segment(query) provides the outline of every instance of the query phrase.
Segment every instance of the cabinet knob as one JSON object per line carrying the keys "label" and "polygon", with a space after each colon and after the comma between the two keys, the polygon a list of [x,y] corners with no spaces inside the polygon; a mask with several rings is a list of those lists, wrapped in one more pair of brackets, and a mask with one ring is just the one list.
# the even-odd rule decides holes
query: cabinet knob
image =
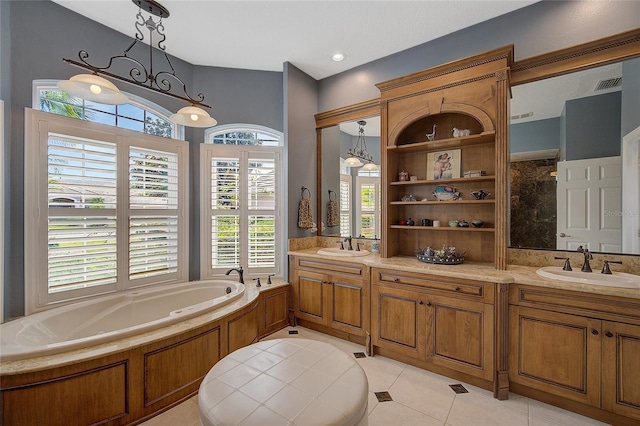
{"label": "cabinet knob", "polygon": [[608,330],[605,334],[606,336],[610,338],[611,337],[613,337],[613,333],[612,333],[609,331]]}
{"label": "cabinet knob", "polygon": [[426,306],[427,305],[428,306],[432,306],[432,303],[431,302],[427,302]]}
{"label": "cabinet knob", "polygon": [[457,292],[459,292],[461,290],[460,287],[456,287],[455,290]]}
{"label": "cabinet knob", "polygon": [[395,282],[399,282],[399,278],[397,277],[396,277],[392,280]]}
{"label": "cabinet knob", "polygon": [[593,328],[591,332],[593,335],[597,335],[599,334],[598,330],[594,329]]}
{"label": "cabinet knob", "polygon": [[424,303],[421,299],[419,302],[419,305],[423,305]]}

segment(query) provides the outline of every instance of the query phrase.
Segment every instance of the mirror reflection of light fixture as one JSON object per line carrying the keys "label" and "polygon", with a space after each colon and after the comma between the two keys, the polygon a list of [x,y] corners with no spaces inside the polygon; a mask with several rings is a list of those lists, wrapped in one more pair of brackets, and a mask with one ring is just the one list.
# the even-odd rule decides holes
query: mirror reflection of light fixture
{"label": "mirror reflection of light fixture", "polygon": [[366,125],[366,121],[360,119],[357,123],[359,126],[359,132],[355,147],[349,149],[347,153],[349,157],[345,160],[344,165],[346,167],[360,167],[364,165],[363,161],[367,164],[362,168],[365,170],[377,170],[378,166],[373,161],[373,157],[366,151],[366,141],[364,133],[364,126]]}
{"label": "mirror reflection of light fixture", "polygon": [[[203,108],[211,108],[204,102],[204,95],[200,93],[194,97],[189,95],[185,83],[176,73],[165,50],[164,43],[166,39],[164,32],[163,18],[169,17],[169,10],[154,0],[131,0],[139,8],[135,21],[136,32],[134,40],[121,55],[112,56],[105,67],[99,67],[86,62],[89,55],[85,50],[80,50],[78,54],[80,62],[74,60],[63,58],[63,60],[71,65],[91,71],[92,74],[80,74],[57,84],[60,89],[72,95],[83,99],[106,104],[122,104],[128,102],[128,98],[119,91],[117,87],[102,76],[118,80],[188,102],[190,106],[181,109],[169,118],[176,123],[193,127],[211,127],[218,123]],[[149,33],[148,67],[142,62],[129,55],[130,51],[138,41],[142,42],[146,39],[142,31],[143,26]],[[153,52],[155,46],[163,53],[170,70],[159,71],[154,73],[153,66]],[[119,75],[110,69],[114,62],[129,61],[133,64],[126,77]],[[182,88],[183,94],[179,94],[172,91],[172,82],[177,82],[176,86]],[[154,47],[153,36],[154,31],[161,37]],[[143,10],[149,14],[147,19],[141,14]],[[152,16],[160,17],[156,22]]]}

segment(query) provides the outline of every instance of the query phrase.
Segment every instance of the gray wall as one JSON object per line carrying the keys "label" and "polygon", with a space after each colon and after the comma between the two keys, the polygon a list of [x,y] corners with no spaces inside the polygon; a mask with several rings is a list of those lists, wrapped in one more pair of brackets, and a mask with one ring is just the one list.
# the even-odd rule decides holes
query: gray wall
{"label": "gray wall", "polygon": [[514,44],[515,60],[522,59],[637,28],[640,21],[640,8],[637,1],[600,2],[582,1],[542,1],[532,5],[401,52],[324,79],[319,82],[319,111],[329,110],[376,98],[380,95],[375,84],[413,72],[506,45]]}
{"label": "gray wall", "polygon": [[566,123],[566,135],[564,159],[568,161],[582,159],[616,156],[620,155],[621,149],[621,91],[567,101],[565,105]]}
{"label": "gray wall", "polygon": [[511,153],[535,151],[560,148],[561,124],[560,118],[553,118],[549,119],[539,120],[510,125],[510,143]]}
{"label": "gray wall", "polygon": [[315,214],[317,210],[316,203],[316,166],[317,162],[315,122],[314,116],[317,112],[317,81],[287,61],[284,65],[284,82],[286,151],[288,156],[288,194],[287,201],[288,223],[288,238],[306,237],[311,235],[309,230],[298,228],[298,206],[301,199],[301,187],[304,186],[310,189],[312,210],[315,222],[319,223]]}

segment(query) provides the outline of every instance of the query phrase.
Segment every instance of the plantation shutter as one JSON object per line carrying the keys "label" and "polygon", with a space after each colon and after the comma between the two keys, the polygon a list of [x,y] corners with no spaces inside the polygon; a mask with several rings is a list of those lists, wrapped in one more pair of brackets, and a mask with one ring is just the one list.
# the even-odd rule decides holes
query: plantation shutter
{"label": "plantation shutter", "polygon": [[340,196],[339,200],[340,216],[340,236],[347,237],[351,235],[351,175],[341,175],[340,176]]}
{"label": "plantation shutter", "polygon": [[112,143],[80,139],[62,135],[49,134],[47,148],[48,247],[47,256],[48,283],[47,287],[48,293],[53,293],[114,283],[117,278],[116,211],[117,176],[116,145]]}
{"label": "plantation shutter", "polygon": [[261,159],[255,158],[248,158],[248,177],[247,181],[248,193],[248,268],[269,267],[275,267],[276,246],[275,240],[276,176],[274,159],[265,158]]}
{"label": "plantation shutter", "polygon": [[129,155],[129,207],[130,211],[129,232],[129,279],[136,279],[176,273],[178,265],[178,154],[135,147],[131,147]]}
{"label": "plantation shutter", "polygon": [[211,221],[211,266],[215,268],[236,266],[240,264],[240,218],[239,214],[240,200],[240,160],[236,158],[213,158],[210,165]]}

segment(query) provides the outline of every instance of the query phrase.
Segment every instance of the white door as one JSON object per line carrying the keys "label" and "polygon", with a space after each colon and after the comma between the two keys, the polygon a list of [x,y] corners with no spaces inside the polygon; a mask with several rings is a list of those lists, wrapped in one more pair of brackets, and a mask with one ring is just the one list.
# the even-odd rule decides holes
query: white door
{"label": "white door", "polygon": [[580,245],[592,251],[605,252],[621,252],[622,229],[622,167],[621,156],[581,160],[558,162],[557,201],[558,210],[557,225],[557,248],[564,250],[575,250]]}

